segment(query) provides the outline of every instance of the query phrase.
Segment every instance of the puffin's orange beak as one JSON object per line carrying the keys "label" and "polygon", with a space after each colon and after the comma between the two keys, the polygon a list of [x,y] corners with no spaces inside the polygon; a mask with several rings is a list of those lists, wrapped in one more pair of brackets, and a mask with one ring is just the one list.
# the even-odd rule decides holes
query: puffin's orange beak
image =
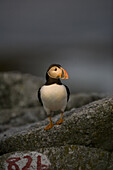
{"label": "puffin's orange beak", "polygon": [[66,73],[66,69],[65,71],[61,66],[62,73],[59,73],[59,77],[62,79],[69,79],[69,76],[67,72]]}

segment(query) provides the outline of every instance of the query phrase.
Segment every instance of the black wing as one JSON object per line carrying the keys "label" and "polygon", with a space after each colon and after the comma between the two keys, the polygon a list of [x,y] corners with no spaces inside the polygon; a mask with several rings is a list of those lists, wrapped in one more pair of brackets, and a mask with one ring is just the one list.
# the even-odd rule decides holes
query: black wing
{"label": "black wing", "polygon": [[67,102],[69,100],[70,92],[69,88],[65,85],[64,86],[66,87],[67,95]]}
{"label": "black wing", "polygon": [[41,93],[40,95],[41,86],[38,91],[38,97],[39,101],[41,104],[42,106],[43,104],[41,98]]}

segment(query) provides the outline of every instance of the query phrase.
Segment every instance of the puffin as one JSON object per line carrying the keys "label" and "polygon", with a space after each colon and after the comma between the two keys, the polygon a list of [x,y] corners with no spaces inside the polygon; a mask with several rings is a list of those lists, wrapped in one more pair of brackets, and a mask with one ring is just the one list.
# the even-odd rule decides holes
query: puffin
{"label": "puffin", "polygon": [[63,69],[61,65],[57,64],[54,64],[50,65],[46,73],[46,81],[44,85],[39,88],[38,93],[38,97],[39,101],[44,108],[48,117],[49,117],[49,124],[43,129],[47,130],[51,129],[54,125],[52,122],[51,118],[54,112],[58,112],[57,111],[61,113],[61,117],[59,121],[56,122],[56,125],[60,125],[64,120],[63,119],[63,114],[70,96],[70,91],[68,87],[62,83],[60,79],[69,79],[69,76],[65,69]]}

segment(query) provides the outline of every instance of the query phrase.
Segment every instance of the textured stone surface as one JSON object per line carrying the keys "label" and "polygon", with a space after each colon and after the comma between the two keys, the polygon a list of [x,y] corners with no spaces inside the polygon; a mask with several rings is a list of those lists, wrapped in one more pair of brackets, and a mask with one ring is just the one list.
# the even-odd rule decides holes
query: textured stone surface
{"label": "textured stone surface", "polygon": [[[49,160],[51,164],[50,169],[52,170],[57,169],[68,170],[72,169],[71,170],[77,169],[76,170],[84,169],[89,170],[106,170],[107,165],[109,160],[109,153],[100,149],[74,145],[68,145],[64,146],[56,147],[44,148],[40,148],[36,150],[44,155],[46,155],[47,159]],[[26,161],[23,157],[25,156],[25,153],[27,154],[26,155],[31,157],[34,161],[34,166],[36,166],[36,161],[37,163],[36,156],[36,152],[34,155],[33,152],[26,152],[19,152],[6,154],[0,157],[0,169],[4,169],[4,164],[6,168],[6,161],[7,159],[12,157],[12,154],[14,158],[17,157],[21,158],[20,163],[21,161],[21,165],[19,162],[16,163],[19,167],[20,168],[24,167],[26,163]],[[23,164],[22,162],[23,160]],[[31,163],[32,165],[32,162]],[[36,170],[36,167],[35,168]]]}
{"label": "textured stone surface", "polygon": [[71,94],[70,97],[67,107],[68,111],[69,110],[73,108],[77,108],[90,103],[97,100],[101,99],[107,95],[95,93],[79,93],[77,94]]}
{"label": "textured stone surface", "polygon": [[46,155],[40,153],[35,151],[36,152],[32,152],[28,151],[30,152],[26,151],[28,152],[18,152],[5,155],[0,158],[0,169],[2,169],[9,170],[7,169],[14,170],[12,169],[20,170],[18,169],[23,170],[21,169],[25,170],[30,169],[30,170],[45,169],[47,170],[51,165],[51,164]]}
{"label": "textured stone surface", "polygon": [[0,131],[2,131],[1,129],[3,129],[3,127],[12,127],[21,126],[27,124],[33,123],[44,119],[46,116],[46,115],[43,108],[39,106],[38,107],[24,108],[7,109],[3,109],[0,111]]}
{"label": "textured stone surface", "polygon": [[0,73],[0,109],[10,108],[23,107],[31,107],[36,106],[38,105],[38,101],[36,100],[37,94],[37,89],[42,85],[43,81],[41,78],[38,78],[29,74],[14,73],[10,72],[12,73]]}
{"label": "textured stone surface", "polygon": [[[77,94],[71,95],[67,108],[68,111],[64,113],[64,122],[61,126],[56,125],[51,129],[49,131],[45,131],[44,128],[49,122],[48,117],[47,119],[43,109],[38,102],[37,97],[37,90],[43,83],[42,79],[36,77],[31,75],[26,74],[14,73],[1,73],[0,76],[0,156],[0,170],[5,168],[3,164],[6,159],[13,154],[18,155],[18,153],[24,154],[25,152],[30,154],[30,152],[36,151],[43,154],[47,156],[50,161],[52,165],[50,169],[64,169],[68,170],[72,169],[82,170],[86,169],[90,170],[107,170],[113,170],[113,152],[112,154],[113,146],[113,96],[105,98],[103,99],[104,95],[96,94],[93,93],[89,94]],[[52,118],[54,125],[58,119],[60,119],[60,114],[53,117]],[[76,109],[72,107],[81,107]],[[95,102],[91,102],[95,100]],[[42,119],[46,118],[45,120]]]}
{"label": "textured stone surface", "polygon": [[[36,124],[27,126],[24,126],[20,128],[13,128],[8,131],[5,132],[0,135],[1,140],[0,141],[0,152],[1,154],[13,151],[25,150],[29,150],[29,146],[32,150],[34,150],[41,147],[48,147],[61,146],[67,144],[74,144],[87,146],[92,147],[101,148],[105,150],[111,151],[113,148],[113,98],[111,97],[107,98],[94,102],[79,109],[74,109],[70,112],[67,112],[65,119],[65,120],[61,126],[59,126],[55,125],[51,130],[47,131],[44,130],[44,125],[47,124],[47,120],[45,121],[40,122]],[[55,123],[59,117],[59,115],[52,119]]]}
{"label": "textured stone surface", "polygon": [[55,147],[47,149],[42,149],[43,153],[47,155],[51,163],[52,163],[51,168],[51,169],[55,170],[54,169],[70,170],[70,169],[74,170],[75,169],[80,170],[78,169],[96,170],[104,170],[106,169],[109,157],[109,153],[105,151],[99,150],[101,149],[90,148],[82,146],[70,145],[65,145],[67,146],[56,147],[55,149]]}
{"label": "textured stone surface", "polygon": [[[39,87],[44,83],[42,79],[36,77],[29,74],[25,74],[9,72],[10,73],[0,73],[0,133],[4,131],[5,131],[11,127],[21,126],[27,124],[36,122],[42,120],[47,117],[43,109],[37,99],[37,92]],[[85,104],[103,97],[101,96],[103,95],[95,94],[76,94],[70,96],[70,99],[67,106],[67,110],[69,110],[74,107],[79,107]]]}
{"label": "textured stone surface", "polygon": [[109,163],[107,167],[107,170],[113,170],[113,152],[110,153]]}
{"label": "textured stone surface", "polygon": [[38,78],[29,74],[24,74],[18,73],[11,72],[7,73],[0,73],[0,133],[10,128],[11,127],[19,126],[31,123],[36,122],[45,118],[45,116],[46,116],[44,111],[37,99],[37,92],[39,87],[43,84],[43,80],[40,78]]}

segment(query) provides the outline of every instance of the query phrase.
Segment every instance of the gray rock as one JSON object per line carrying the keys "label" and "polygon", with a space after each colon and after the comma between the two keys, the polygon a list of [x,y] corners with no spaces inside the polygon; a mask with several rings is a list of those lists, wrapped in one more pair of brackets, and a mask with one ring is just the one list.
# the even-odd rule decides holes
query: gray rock
{"label": "gray rock", "polygon": [[[51,167],[48,169],[55,170],[53,169],[71,170],[77,169],[76,170],[84,169],[89,170],[106,170],[107,164],[108,166],[109,157],[109,153],[100,149],[95,148],[91,148],[83,146],[71,145],[67,145],[58,147],[41,148],[37,149],[37,151],[42,153],[41,157],[41,166],[42,164],[42,160],[46,159],[45,163],[47,166],[47,162],[50,166]],[[27,161],[24,157],[26,155],[31,157],[32,158],[31,165],[29,168],[32,169],[32,165],[34,169],[40,168],[39,167],[40,165],[38,164],[37,163],[37,153],[36,151],[34,152],[28,151],[24,152],[20,151],[22,152],[10,153],[6,154],[0,157],[0,170],[5,169],[7,168],[9,164],[7,162],[8,159],[13,157],[14,158],[20,158],[20,160],[15,163],[18,164],[18,165],[21,170],[23,166],[24,167]],[[44,159],[44,154],[47,157],[45,158]]]}
{"label": "gray rock", "polygon": [[[39,104],[37,98],[37,92],[39,88],[44,82],[42,78],[38,78],[35,76],[29,74],[25,74],[10,72],[6,73],[0,73],[0,109],[5,109],[21,107],[33,107],[41,104]],[[88,94],[83,93],[79,94],[74,94],[70,96],[70,99],[67,107],[68,109],[68,110],[74,107],[80,107],[91,102],[95,100],[101,99],[103,96],[104,95],[94,93]]]}
{"label": "gray rock", "polygon": [[[113,153],[112,155],[113,146],[113,97],[102,98],[104,97],[104,95],[96,94],[79,94],[71,95],[67,108],[68,111],[64,113],[64,120],[65,120],[61,126],[56,125],[51,129],[45,132],[44,128],[49,122],[48,118],[46,119],[46,115],[43,109],[38,102],[37,97],[37,91],[39,87],[43,84],[43,80],[34,76],[26,74],[14,73],[1,73],[0,76],[0,156],[0,170],[4,168],[4,161],[10,156],[14,153],[17,157],[19,153],[24,154],[25,152],[29,154],[34,151],[45,154],[51,163],[51,169],[64,169],[68,170],[73,169],[81,170],[79,169],[98,170],[103,169],[113,170]],[[52,120],[54,124],[60,119],[60,114],[53,117]],[[81,107],[76,109],[75,107]],[[91,102],[95,100],[98,101]],[[71,110],[69,109],[74,108]]]}
{"label": "gray rock", "polygon": [[37,95],[37,91],[39,87],[43,84],[43,80],[40,78],[38,78],[29,74],[24,74],[18,73],[11,72],[7,73],[0,73],[0,109],[14,108],[19,107],[30,107],[37,106],[38,104]]}
{"label": "gray rock", "polygon": [[81,169],[92,170],[105,170],[107,166],[109,157],[109,153],[100,149],[95,148],[91,148],[83,146],[73,145],[64,145],[66,146],[54,147],[45,149],[41,149],[41,152],[45,154],[49,159],[52,165],[51,164],[51,169],[57,169],[68,170],[72,169],[72,170],[76,169],[77,170]]}
{"label": "gray rock", "polygon": [[[43,108],[39,107],[37,107],[41,105],[37,99],[37,92],[40,86],[44,83],[42,79],[36,77],[29,74],[24,74],[18,73],[11,72],[7,73],[0,73],[0,133],[6,130],[11,127],[19,126],[27,124],[36,122],[40,120],[43,120],[46,116],[45,112],[44,112]],[[67,107],[69,111],[72,107],[78,107],[87,103],[93,100],[94,100],[98,99],[100,95],[90,94],[82,94],[78,95],[71,95],[70,100]]]}
{"label": "gray rock", "polygon": [[[98,101],[96,101],[78,109],[73,109],[73,110],[66,113],[66,115],[65,120],[61,126],[55,125],[51,130],[47,131],[43,130],[46,123],[47,125],[48,119],[44,121],[26,126],[21,127],[17,128],[13,128],[5,132],[0,135],[0,152],[1,154],[14,151],[29,150],[29,149],[34,150],[38,148],[49,147],[47,146],[52,147],[57,146],[55,147],[65,146],[65,144],[74,145],[80,145],[104,149],[102,150],[112,151],[113,147],[113,99],[112,97],[108,97]],[[58,118],[59,120],[59,115],[53,118],[53,122],[56,122]]]}
{"label": "gray rock", "polygon": [[43,83],[43,80],[40,78],[38,78],[29,74],[24,74],[18,73],[11,72],[7,73],[0,73],[0,133],[4,131],[13,126],[19,126],[31,123],[36,122],[45,118],[45,113],[42,107],[40,107],[40,104],[38,100],[37,99],[37,92],[39,88]]}
{"label": "gray rock", "polygon": [[67,107],[67,110],[69,110],[73,108],[78,108],[84,105],[88,104],[92,102],[103,98],[107,96],[103,94],[93,93],[79,93],[77,94],[71,94],[70,97]]}
{"label": "gray rock", "polygon": [[109,163],[107,167],[107,170],[113,170],[113,152],[111,152],[110,155],[109,159]]}
{"label": "gray rock", "polygon": [[0,112],[0,124],[1,128],[4,126],[19,126],[31,123],[36,122],[40,120],[44,120],[42,119],[46,118],[46,115],[43,108],[40,106],[37,107],[25,108],[6,109],[2,109]]}

